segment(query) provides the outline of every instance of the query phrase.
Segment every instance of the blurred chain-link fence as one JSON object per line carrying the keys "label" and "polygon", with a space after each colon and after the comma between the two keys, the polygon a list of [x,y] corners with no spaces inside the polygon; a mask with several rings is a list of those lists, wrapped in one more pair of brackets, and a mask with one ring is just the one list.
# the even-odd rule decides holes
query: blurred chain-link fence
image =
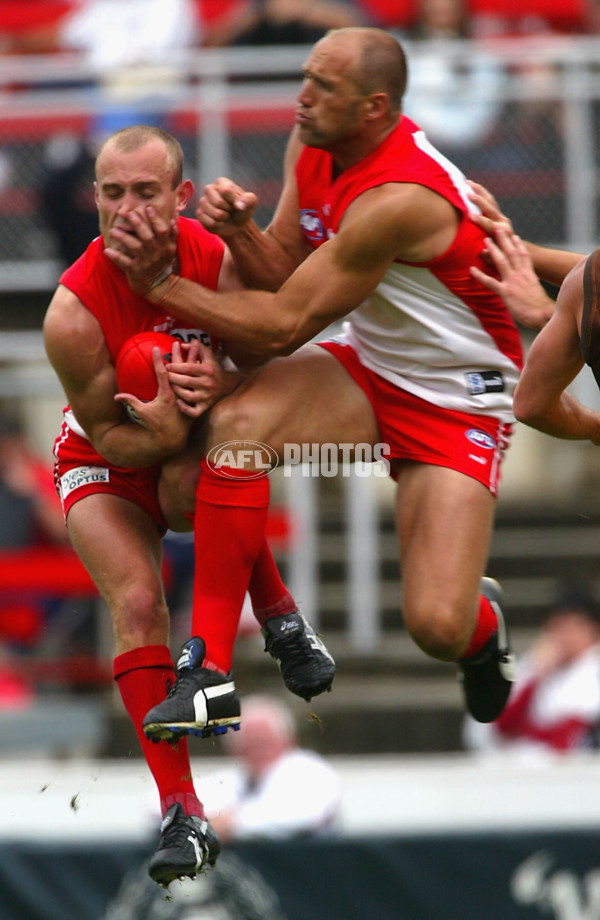
{"label": "blurred chain-link fence", "polygon": [[[136,122],[158,123],[179,137],[185,150],[187,174],[199,189],[219,175],[228,175],[260,194],[258,221],[264,225],[270,218],[281,188],[283,151],[293,120],[294,101],[307,48],[201,50],[159,72],[139,69],[100,79],[78,60],[61,56],[4,59],[0,64],[0,290],[53,289],[61,268],[79,254],[97,230],[92,188],[94,152],[102,138],[119,126]],[[430,139],[470,176],[488,186],[499,198],[521,235],[534,241],[584,249],[592,248],[598,236],[598,123],[600,116],[600,43],[583,39],[563,39],[537,46],[522,41],[484,47],[463,43],[435,46],[424,43],[408,47],[411,78],[405,109],[427,132]]]}

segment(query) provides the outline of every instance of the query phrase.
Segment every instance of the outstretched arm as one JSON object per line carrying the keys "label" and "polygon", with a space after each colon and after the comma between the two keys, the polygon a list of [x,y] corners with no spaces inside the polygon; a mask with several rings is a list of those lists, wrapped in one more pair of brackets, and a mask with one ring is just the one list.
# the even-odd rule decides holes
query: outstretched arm
{"label": "outstretched arm", "polygon": [[[575,266],[581,258],[583,254],[540,246],[524,240],[523,244],[527,251],[538,278],[555,285],[560,286],[568,274]],[[508,235],[513,235],[514,231],[510,220],[501,210],[495,197],[484,186],[472,181],[468,181],[472,191],[471,200],[477,205],[481,213],[471,215],[472,220],[483,229],[488,236],[493,236],[498,225],[502,227]]]}
{"label": "outstretched arm", "polygon": [[[216,293],[175,275],[149,290],[142,287],[143,296],[175,315],[194,323],[226,341],[259,355],[289,354],[334,322],[360,305],[373,291],[394,259],[400,257],[416,261],[426,261],[447,248],[455,230],[456,213],[445,199],[422,186],[405,183],[390,183],[364,192],[346,211],[338,233],[313,252],[296,270],[277,292],[245,291],[229,294]],[[131,254],[115,249],[110,257],[127,274],[134,289],[138,290],[135,266],[140,233],[123,241],[123,247],[130,246]]]}
{"label": "outstretched arm", "polygon": [[488,258],[498,275],[492,275],[472,265],[471,273],[477,280],[501,297],[515,320],[523,326],[539,329],[547,323],[553,314],[555,304],[553,299],[546,293],[535,272],[526,246],[520,238],[510,232],[505,223],[499,222],[491,226],[493,236],[485,238]]}
{"label": "outstretched arm", "polygon": [[530,426],[552,436],[565,439],[591,440],[594,444],[600,444],[600,414],[580,404],[566,389],[582,368],[583,362],[579,347],[579,329],[578,318],[581,313],[583,293],[582,289],[583,261],[569,275],[561,288],[553,316],[536,338],[529,352],[522,375],[515,392],[514,409],[516,417]]}

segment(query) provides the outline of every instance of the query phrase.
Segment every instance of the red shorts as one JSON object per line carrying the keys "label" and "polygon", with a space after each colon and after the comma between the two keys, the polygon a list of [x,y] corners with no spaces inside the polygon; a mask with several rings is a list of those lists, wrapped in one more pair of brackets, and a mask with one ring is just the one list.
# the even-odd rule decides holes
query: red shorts
{"label": "red shorts", "polygon": [[55,465],[54,470],[56,489],[62,504],[65,521],[71,507],[78,501],[90,495],[99,493],[116,495],[137,505],[150,516],[161,533],[166,532],[167,526],[158,501],[158,482],[160,471],[160,465],[143,468],[120,468],[112,466],[97,452],[89,441],[71,429],[64,420],[60,434],[54,444]]}
{"label": "red shorts", "polygon": [[496,496],[500,481],[502,459],[509,443],[513,426],[490,416],[464,413],[440,407],[404,391],[364,366],[351,346],[335,341],[317,343],[336,357],[369,399],[374,411],[383,443],[390,446],[385,456],[390,460],[409,460],[453,469],[480,481]]}

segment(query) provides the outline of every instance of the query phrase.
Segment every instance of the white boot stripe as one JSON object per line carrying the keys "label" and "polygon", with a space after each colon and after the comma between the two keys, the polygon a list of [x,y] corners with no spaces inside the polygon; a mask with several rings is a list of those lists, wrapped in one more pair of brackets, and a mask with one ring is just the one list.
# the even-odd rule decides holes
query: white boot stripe
{"label": "white boot stripe", "polygon": [[203,859],[203,853],[200,846],[197,838],[194,834],[190,834],[187,839],[191,843],[193,847],[195,852],[196,864],[195,868],[198,870],[202,867]]}
{"label": "white boot stripe", "polygon": [[227,682],[229,683],[204,688],[203,692],[205,693],[207,699],[213,699],[235,691],[235,687],[233,682]]}
{"label": "white boot stripe", "polygon": [[208,724],[208,715],[206,699],[202,690],[195,693],[193,700],[196,721],[204,725]]}

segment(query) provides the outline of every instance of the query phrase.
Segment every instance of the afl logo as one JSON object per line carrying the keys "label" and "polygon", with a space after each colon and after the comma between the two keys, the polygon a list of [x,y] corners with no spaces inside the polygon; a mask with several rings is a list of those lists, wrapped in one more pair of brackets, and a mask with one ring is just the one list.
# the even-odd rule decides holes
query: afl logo
{"label": "afl logo", "polygon": [[225,478],[236,478],[236,470],[247,470],[247,479],[255,479],[265,476],[277,467],[279,462],[278,454],[270,446],[258,441],[228,441],[220,444],[212,448],[206,456],[207,465],[216,473]]}
{"label": "afl logo", "polygon": [[325,233],[323,225],[316,210],[312,209],[305,209],[300,212],[300,225],[303,233],[310,241],[317,242],[324,239]]}
{"label": "afl logo", "polygon": [[467,439],[480,448],[492,450],[496,448],[496,441],[490,434],[478,429],[469,429],[466,433]]}

